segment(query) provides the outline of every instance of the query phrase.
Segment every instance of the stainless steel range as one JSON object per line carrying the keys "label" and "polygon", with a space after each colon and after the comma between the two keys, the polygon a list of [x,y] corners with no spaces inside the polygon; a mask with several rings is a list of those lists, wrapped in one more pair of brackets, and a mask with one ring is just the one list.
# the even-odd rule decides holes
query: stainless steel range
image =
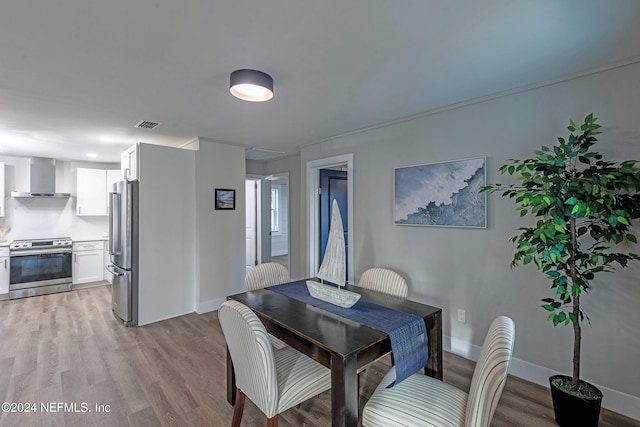
{"label": "stainless steel range", "polygon": [[60,292],[71,290],[72,282],[72,240],[68,238],[57,238],[53,239],[38,239],[14,241],[10,244],[10,273],[9,298],[14,299]]}

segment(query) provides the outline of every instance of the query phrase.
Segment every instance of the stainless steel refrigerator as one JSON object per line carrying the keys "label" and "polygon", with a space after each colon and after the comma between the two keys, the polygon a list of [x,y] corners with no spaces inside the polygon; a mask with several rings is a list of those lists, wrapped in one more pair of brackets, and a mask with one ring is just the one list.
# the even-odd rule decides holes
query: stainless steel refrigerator
{"label": "stainless steel refrigerator", "polygon": [[112,309],[114,314],[124,322],[125,326],[133,326],[138,324],[138,225],[139,221],[138,210],[138,182],[119,181],[114,183],[110,195],[109,242],[110,264],[105,268],[113,275],[112,290]]}

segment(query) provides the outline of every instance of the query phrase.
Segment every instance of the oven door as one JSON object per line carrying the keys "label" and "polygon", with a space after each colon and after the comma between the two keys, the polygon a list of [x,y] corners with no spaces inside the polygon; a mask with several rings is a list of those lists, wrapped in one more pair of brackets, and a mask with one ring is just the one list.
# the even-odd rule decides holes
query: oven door
{"label": "oven door", "polygon": [[31,250],[33,251],[19,251],[11,252],[10,261],[10,290],[14,290],[65,283],[70,283],[72,280],[72,255],[71,251],[58,252]]}

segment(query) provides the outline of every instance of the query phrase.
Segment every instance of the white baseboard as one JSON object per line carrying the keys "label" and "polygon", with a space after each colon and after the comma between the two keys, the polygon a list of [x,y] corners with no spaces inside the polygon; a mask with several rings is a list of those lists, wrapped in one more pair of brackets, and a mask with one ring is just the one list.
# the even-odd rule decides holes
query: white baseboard
{"label": "white baseboard", "polygon": [[[640,397],[634,396],[593,383],[596,386],[602,391],[603,395],[602,407],[623,415],[640,421]],[[552,375],[567,373],[557,372],[547,368],[516,358],[512,358],[509,374],[526,380],[545,387],[549,389],[549,382],[548,378]],[[480,354],[481,347],[462,340],[443,335],[443,348],[444,350],[476,362]]]}
{"label": "white baseboard", "polygon": [[215,311],[219,309],[220,305],[226,301],[226,298],[220,298],[197,303],[196,306],[196,313],[203,314],[208,312]]}

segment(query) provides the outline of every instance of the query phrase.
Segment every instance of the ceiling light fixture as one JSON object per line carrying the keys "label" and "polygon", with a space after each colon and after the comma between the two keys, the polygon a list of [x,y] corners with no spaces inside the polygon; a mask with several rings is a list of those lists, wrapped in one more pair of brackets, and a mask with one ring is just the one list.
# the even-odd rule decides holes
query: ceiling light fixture
{"label": "ceiling light fixture", "polygon": [[87,153],[86,156],[90,158],[96,158],[99,156],[95,153]]}
{"label": "ceiling light fixture", "polygon": [[242,100],[253,102],[262,102],[267,101],[273,98],[273,81],[272,77],[265,73],[257,70],[245,69],[241,69],[232,72],[230,78],[230,91],[232,95]]}

